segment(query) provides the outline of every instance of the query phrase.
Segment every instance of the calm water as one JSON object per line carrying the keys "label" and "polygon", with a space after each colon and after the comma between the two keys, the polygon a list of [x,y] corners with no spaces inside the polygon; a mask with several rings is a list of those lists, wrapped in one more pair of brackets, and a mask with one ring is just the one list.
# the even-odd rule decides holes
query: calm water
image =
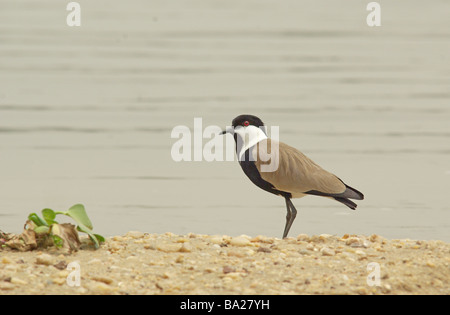
{"label": "calm water", "polygon": [[64,210],[76,203],[85,204],[98,234],[114,235],[137,230],[153,233],[260,234],[281,237],[285,219],[284,199],[263,192],[249,182],[236,162],[174,162],[171,158],[171,129],[179,124],[193,127],[194,117],[202,117],[204,125],[227,126],[235,116],[244,113],[256,114],[268,124],[280,126],[280,140],[300,149],[319,164],[366,194],[355,212],[332,200],[313,197],[294,200],[299,213],[289,235],[311,234],[378,233],[390,238],[435,239],[450,241],[450,205],[447,198],[450,186],[450,1],[409,1],[382,2],[382,27],[371,28],[366,25],[366,3],[359,1],[236,1],[79,1],[82,9],[82,27],[67,27],[64,1],[50,0],[32,1],[0,0],[0,230],[20,233],[27,214],[47,207]]}

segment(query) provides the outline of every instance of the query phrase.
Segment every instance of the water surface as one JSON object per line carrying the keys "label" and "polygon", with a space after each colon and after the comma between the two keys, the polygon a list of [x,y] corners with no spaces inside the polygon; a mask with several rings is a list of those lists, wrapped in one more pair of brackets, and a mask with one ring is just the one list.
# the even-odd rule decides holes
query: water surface
{"label": "water surface", "polygon": [[0,4],[0,230],[20,233],[27,214],[44,208],[65,209],[76,203],[85,204],[98,233],[114,235],[136,230],[154,233],[260,234],[281,237],[285,218],[284,199],[265,193],[249,182],[236,162],[174,162],[171,158],[171,129],[178,125],[193,127],[194,117],[202,117],[204,125],[227,126],[235,116],[244,113],[256,114],[269,125],[280,126],[281,140],[301,150],[316,162],[365,194],[356,211],[351,211],[339,203],[315,197],[293,200],[299,212],[290,234],[313,234],[376,233],[391,238],[436,239],[450,240],[450,207],[447,197],[450,186],[450,28],[448,1],[408,1],[382,2],[382,27],[371,28],[366,25],[366,4],[359,1],[286,1],[282,3],[262,1],[79,1],[82,9],[82,27],[66,26],[65,2],[53,0],[32,1],[2,0]]}

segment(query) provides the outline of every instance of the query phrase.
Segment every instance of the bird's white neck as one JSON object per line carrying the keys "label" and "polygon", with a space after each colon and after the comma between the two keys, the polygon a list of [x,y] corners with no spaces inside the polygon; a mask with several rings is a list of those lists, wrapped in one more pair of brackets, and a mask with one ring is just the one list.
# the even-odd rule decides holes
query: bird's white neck
{"label": "bird's white neck", "polygon": [[237,134],[236,143],[236,149],[239,162],[243,160],[245,152],[261,141],[268,138],[266,134],[262,129],[255,126],[241,127],[239,126],[235,128],[234,133]]}

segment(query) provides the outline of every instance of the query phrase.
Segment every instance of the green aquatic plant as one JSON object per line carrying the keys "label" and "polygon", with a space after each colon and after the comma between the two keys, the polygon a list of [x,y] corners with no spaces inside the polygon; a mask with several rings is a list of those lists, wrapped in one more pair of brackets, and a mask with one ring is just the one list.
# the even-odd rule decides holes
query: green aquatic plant
{"label": "green aquatic plant", "polygon": [[[47,240],[50,239],[56,247],[65,247],[72,250],[79,248],[80,244],[77,231],[88,234],[96,249],[100,248],[100,243],[105,241],[104,237],[98,234],[93,234],[93,226],[86,212],[85,207],[81,204],[76,204],[67,211],[56,211],[47,208],[42,210],[42,218],[35,213],[31,213],[28,217],[28,225],[37,235],[42,236]],[[71,224],[64,223],[60,224],[55,220],[57,215],[64,215],[73,219],[77,224],[76,228]]]}

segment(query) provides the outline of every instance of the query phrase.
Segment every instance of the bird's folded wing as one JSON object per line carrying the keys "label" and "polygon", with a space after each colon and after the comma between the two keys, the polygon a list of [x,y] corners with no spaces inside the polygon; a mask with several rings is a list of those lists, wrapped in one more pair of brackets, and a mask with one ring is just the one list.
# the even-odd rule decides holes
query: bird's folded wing
{"label": "bird's folded wing", "polygon": [[[256,157],[255,164],[263,179],[271,184],[278,190],[294,193],[304,193],[310,191],[316,191],[327,194],[338,194],[342,193],[346,190],[346,186],[339,178],[323,169],[298,150],[283,143],[269,139],[266,139],[258,143],[253,149],[252,155]],[[273,167],[267,167],[270,163]]]}

